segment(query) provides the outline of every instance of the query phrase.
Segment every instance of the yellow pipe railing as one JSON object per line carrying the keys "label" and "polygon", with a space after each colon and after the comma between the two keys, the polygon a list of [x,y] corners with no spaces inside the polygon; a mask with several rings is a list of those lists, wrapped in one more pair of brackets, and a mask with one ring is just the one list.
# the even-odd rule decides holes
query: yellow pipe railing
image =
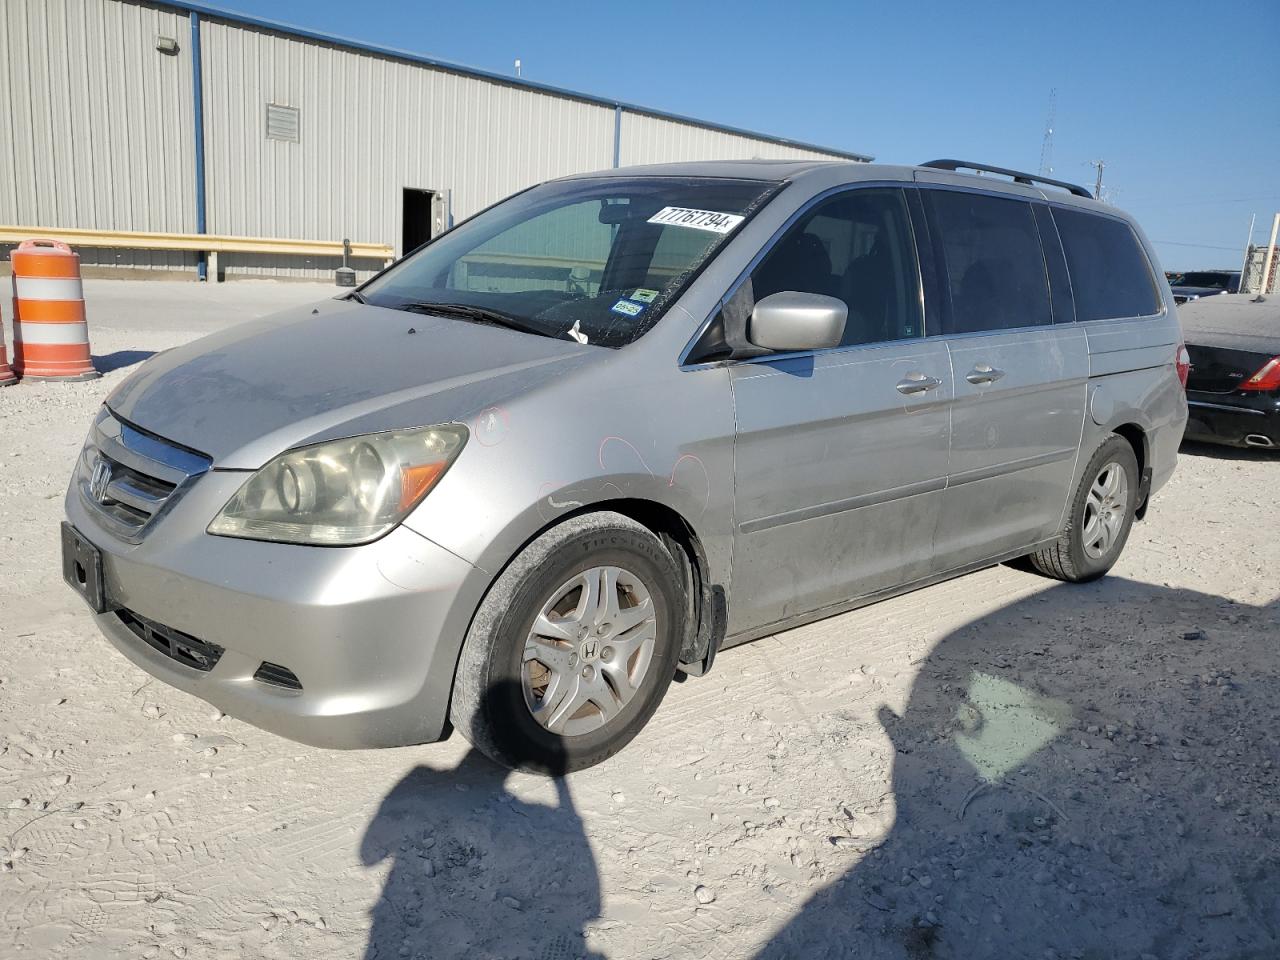
{"label": "yellow pipe railing", "polygon": [[[0,243],[14,243],[33,238],[58,240],[72,246],[126,249],[203,252],[210,256],[210,272],[217,277],[217,253],[230,253],[274,254],[284,256],[342,256],[343,242],[226,236],[220,235],[87,230],[83,229],[16,226],[0,226]],[[393,247],[386,244],[351,242],[351,257],[380,260],[389,264],[394,255]]]}

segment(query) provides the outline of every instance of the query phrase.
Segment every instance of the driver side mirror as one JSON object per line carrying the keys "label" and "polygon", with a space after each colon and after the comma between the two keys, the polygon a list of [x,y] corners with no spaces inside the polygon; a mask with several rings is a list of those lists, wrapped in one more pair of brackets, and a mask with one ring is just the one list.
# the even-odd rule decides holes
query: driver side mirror
{"label": "driver side mirror", "polygon": [[840,345],[848,315],[848,307],[842,300],[824,295],[792,291],[783,291],[766,297],[756,303],[748,322],[747,339],[756,346],[782,352],[798,352],[831,348]]}

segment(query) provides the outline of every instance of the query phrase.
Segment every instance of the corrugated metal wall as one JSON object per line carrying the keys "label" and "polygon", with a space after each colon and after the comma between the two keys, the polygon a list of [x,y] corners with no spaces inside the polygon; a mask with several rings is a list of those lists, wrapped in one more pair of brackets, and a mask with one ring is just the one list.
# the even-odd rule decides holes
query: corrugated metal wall
{"label": "corrugated metal wall", "polygon": [[[610,106],[250,25],[201,15],[208,232],[216,234],[389,243],[401,253],[403,188],[449,192],[456,221],[530,184],[566,174],[609,167],[614,161],[615,110]],[[137,0],[0,0],[0,107],[12,136],[0,138],[0,224],[194,233],[196,201],[190,15]],[[623,111],[619,157],[622,165],[708,158],[824,158],[838,156],[643,113]],[[229,274],[329,278],[337,260],[221,255],[221,267]],[[195,255],[80,250],[84,263],[191,267]],[[299,140],[292,142],[266,139],[266,105],[286,105],[299,110]],[[156,50],[158,35],[178,40],[176,55]],[[381,265],[357,262],[364,276]]]}
{"label": "corrugated metal wall", "polygon": [[[189,25],[186,15],[115,0],[1,0],[0,5],[0,112],[6,132],[0,139],[0,224],[104,229],[189,232],[195,230],[192,74],[188,46]],[[80,250],[83,262],[144,266],[190,266],[195,256],[160,252]],[[165,55],[154,49],[159,35],[175,38],[181,47],[178,55]]]}
{"label": "corrugated metal wall", "polygon": [[707,159],[843,160],[847,158],[834,154],[787,145],[630,111],[623,111],[620,144],[620,161],[622,165],[674,162]]}
{"label": "corrugated metal wall", "polygon": [[[403,189],[451,190],[455,220],[462,218],[519,189],[544,179],[611,165],[614,116],[612,109],[231,24],[205,22],[202,28],[205,81],[205,121],[210,233],[384,242],[399,246]],[[268,102],[292,106],[300,110],[300,142],[266,140],[265,109]],[[279,273],[279,268],[224,256],[228,270]],[[288,270],[300,274],[308,269],[301,264]]]}

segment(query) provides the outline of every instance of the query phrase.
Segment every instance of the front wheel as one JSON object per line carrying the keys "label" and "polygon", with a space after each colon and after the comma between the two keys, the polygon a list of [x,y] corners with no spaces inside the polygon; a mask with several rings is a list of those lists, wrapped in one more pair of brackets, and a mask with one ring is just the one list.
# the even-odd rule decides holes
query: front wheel
{"label": "front wheel", "polygon": [[543,534],[522,551],[496,580],[474,617],[460,658],[451,707],[451,721],[476,748],[505,766],[557,775],[597,764],[623,748],[654,714],[676,670],[687,603],[680,569],[662,542],[645,527],[618,513],[602,512],[575,517]]}
{"label": "front wheel", "polygon": [[1139,484],[1137,460],[1130,444],[1122,437],[1113,434],[1096,451],[1086,468],[1072,501],[1064,529],[1056,543],[1028,557],[1033,568],[1044,575],[1069,582],[1086,582],[1103,576],[1116,562],[1127,540],[1135,514]]}

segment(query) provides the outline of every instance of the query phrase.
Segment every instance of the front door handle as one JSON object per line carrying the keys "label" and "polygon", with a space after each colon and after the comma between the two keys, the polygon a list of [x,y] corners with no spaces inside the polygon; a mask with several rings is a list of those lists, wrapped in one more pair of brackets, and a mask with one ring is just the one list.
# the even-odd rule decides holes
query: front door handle
{"label": "front door handle", "polygon": [[970,373],[966,375],[966,379],[969,383],[977,385],[989,383],[996,381],[1005,376],[1005,372],[995,368],[985,363],[977,364]]}
{"label": "front door handle", "polygon": [[896,384],[896,389],[903,394],[911,395],[933,390],[939,387],[943,381],[921,373],[914,372],[907,375]]}

